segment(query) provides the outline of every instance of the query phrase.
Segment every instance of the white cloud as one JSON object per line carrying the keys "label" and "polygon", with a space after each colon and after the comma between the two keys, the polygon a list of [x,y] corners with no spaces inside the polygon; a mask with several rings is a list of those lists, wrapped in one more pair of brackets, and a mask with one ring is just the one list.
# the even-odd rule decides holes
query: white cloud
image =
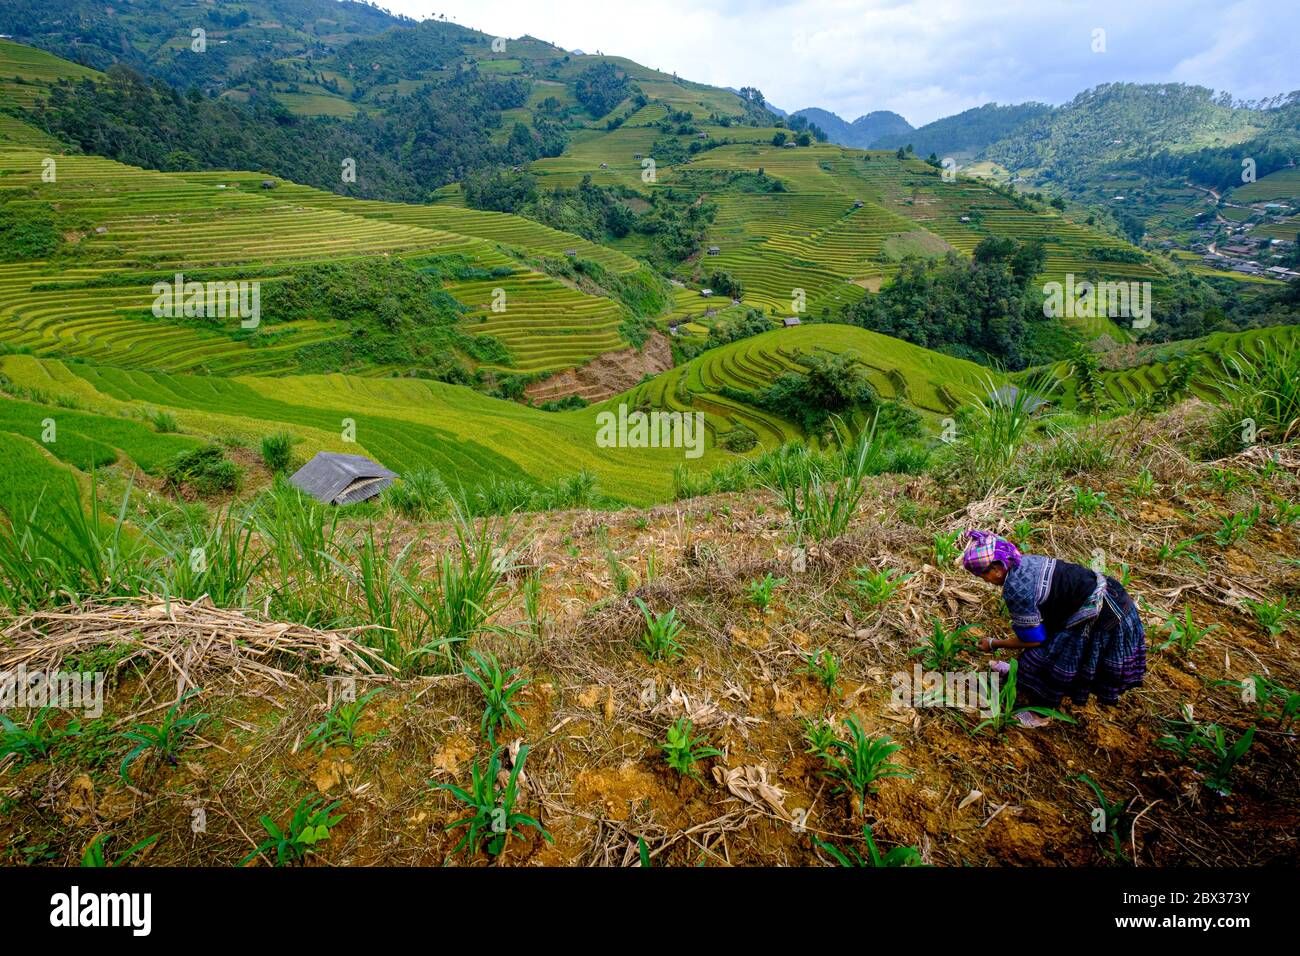
{"label": "white cloud", "polygon": [[[976,3],[969,0],[539,0],[436,0],[387,0],[395,11],[419,18],[442,12],[455,22],[499,36],[533,35],[568,49],[614,53],[693,80],[723,86],[757,85],[772,102],[788,110],[817,105],[850,119],[876,109],[893,109],[917,125],[987,102],[1063,101],[1100,82],[1193,82],[1252,98],[1300,88],[1300,64],[1295,38],[1300,32],[1300,8],[1267,0],[1240,0],[1227,6],[1216,0],[1003,0]],[[1106,31],[1106,53],[1092,52],[1093,29]]]}

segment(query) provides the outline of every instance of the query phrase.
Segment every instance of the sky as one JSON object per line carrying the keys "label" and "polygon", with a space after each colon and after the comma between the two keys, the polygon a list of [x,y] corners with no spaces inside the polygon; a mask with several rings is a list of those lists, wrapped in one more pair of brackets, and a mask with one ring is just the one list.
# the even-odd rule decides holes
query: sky
{"label": "sky", "polygon": [[1288,0],[882,0],[376,0],[390,11],[421,19],[442,14],[456,23],[507,38],[529,34],[567,49],[619,55],[684,78],[719,86],[757,86],[771,103],[787,111],[816,106],[851,120],[873,110],[895,110],[916,126],[986,103],[1065,102],[1081,91],[1105,82],[1185,82],[1228,91],[1241,99],[1256,99],[1300,89],[1300,4]]}

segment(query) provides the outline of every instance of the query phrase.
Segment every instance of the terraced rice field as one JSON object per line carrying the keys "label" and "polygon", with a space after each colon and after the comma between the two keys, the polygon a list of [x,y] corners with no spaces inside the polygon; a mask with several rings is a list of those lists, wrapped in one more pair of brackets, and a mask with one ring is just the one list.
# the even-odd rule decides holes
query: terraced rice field
{"label": "terraced rice field", "polygon": [[[1147,263],[1113,263],[1096,258],[1093,249],[1129,248],[1119,241],[1049,212],[1028,212],[971,179],[944,182],[935,169],[917,159],[899,160],[891,153],[869,153],[824,145],[791,149],[762,146],[725,146],[704,153],[690,164],[696,168],[762,170],[785,183],[786,192],[757,194],[726,192],[710,197],[721,207],[708,243],[719,246],[719,255],[701,260],[705,275],[717,268],[732,272],[744,282],[747,302],[780,314],[790,314],[792,289],[803,288],[809,313],[817,316],[824,307],[833,310],[863,294],[863,289],[876,289],[897,272],[897,260],[908,253],[937,256],[951,249],[967,256],[988,235],[1043,239],[1048,250],[1044,270],[1036,282],[1062,281],[1068,272],[1080,278],[1095,273],[1108,280],[1161,282],[1161,275]],[[1105,318],[1069,319],[1089,336],[1108,334],[1118,341],[1128,341],[1132,334]]]}
{"label": "terraced rice field", "polygon": [[944,356],[902,341],[851,326],[815,324],[777,330],[714,349],[598,406],[615,410],[619,404],[673,411],[703,411],[707,427],[713,439],[743,425],[756,433],[760,441],[770,445],[803,436],[794,424],[720,394],[724,386],[750,391],[762,390],[782,373],[799,370],[795,357],[817,351],[854,352],[866,367],[873,386],[883,399],[903,401],[934,419],[951,413],[958,403],[1001,383],[999,375],[972,363]]}
{"label": "terraced rice field", "polygon": [[[300,440],[294,451],[303,459],[323,449],[365,454],[403,474],[427,464],[468,487],[491,478],[528,478],[544,483],[585,469],[597,475],[601,490],[634,504],[662,500],[669,493],[673,463],[682,460],[682,450],[598,448],[594,410],[549,413],[488,397],[463,387],[411,379],[374,379],[343,375],[266,377],[195,376],[91,366],[18,355],[0,356],[0,371],[19,386],[38,390],[52,401],[63,395],[77,402],[81,409],[50,412],[70,434],[109,422],[116,430],[95,432],[105,446],[120,448],[141,467],[155,467],[164,441],[188,447],[196,440],[184,435],[157,435],[143,423],[120,417],[161,409],[173,412],[182,428],[206,434],[231,435],[252,442],[275,431],[289,430]],[[42,411],[35,405],[32,411],[16,410],[22,436],[30,439],[30,419]],[[355,422],[355,442],[342,441],[345,418]],[[726,453],[707,450],[703,462]],[[123,436],[129,428],[136,437],[129,444]],[[93,448],[78,451],[83,463]]]}
{"label": "terraced rice field", "polygon": [[[29,106],[45,95],[46,89],[59,79],[77,80],[102,78],[103,74],[89,68],[54,57],[44,51],[0,38],[0,104],[7,100],[21,106]],[[16,76],[23,82],[15,82]]]}
{"label": "terraced rice field", "polygon": [[[459,255],[475,267],[509,274],[493,283],[452,283],[447,289],[468,307],[467,330],[497,336],[512,354],[514,372],[560,370],[627,346],[618,333],[624,310],[614,300],[581,292],[519,263],[517,256],[564,256],[569,249],[620,274],[638,269],[638,263],[624,254],[517,217],[448,207],[421,207],[359,201],[285,183],[273,189],[261,188],[266,176],[252,173],[156,173],[89,156],[57,156],[55,183],[40,179],[46,151],[0,143],[0,189],[30,189],[33,194],[14,203],[57,202],[60,212],[81,223],[74,260],[0,265],[0,341],[42,355],[74,356],[108,364],[175,371],[204,370],[229,374],[292,371],[298,348],[341,335],[339,328],[304,321],[247,336],[155,319],[150,313],[153,283],[176,272],[201,272],[205,278],[275,282],[301,263],[381,256]],[[492,290],[505,289],[507,312],[491,313]]]}
{"label": "terraced rice field", "polygon": [[[1247,359],[1258,357],[1263,348],[1278,344],[1300,347],[1300,326],[1280,326],[1235,333],[1217,333],[1198,339],[1174,343],[1152,350],[1147,362],[1124,369],[1103,371],[1101,377],[1106,396],[1122,405],[1137,404],[1169,380],[1175,363],[1185,357],[1195,355],[1201,364],[1190,385],[1192,393],[1204,399],[1213,400],[1220,395],[1222,383],[1231,377],[1230,365],[1234,356],[1243,356]],[[1064,387],[1064,399],[1067,403],[1073,400],[1073,390],[1066,365],[1060,362],[1052,371]],[[1022,381],[1035,374],[1035,369],[1014,376],[1015,380]]]}
{"label": "terraced rice field", "polygon": [[1252,183],[1239,186],[1232,190],[1229,196],[1231,200],[1249,203],[1262,202],[1300,197],[1300,168],[1292,167],[1282,169],[1263,177]]}

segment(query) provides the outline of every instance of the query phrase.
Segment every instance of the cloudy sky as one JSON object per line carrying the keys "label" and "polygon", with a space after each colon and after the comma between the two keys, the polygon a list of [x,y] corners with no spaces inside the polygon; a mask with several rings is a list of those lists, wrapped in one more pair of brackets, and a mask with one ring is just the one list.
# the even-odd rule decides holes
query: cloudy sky
{"label": "cloudy sky", "polygon": [[1228,91],[1241,98],[1260,98],[1300,88],[1300,4],[1277,0],[863,0],[378,0],[380,5],[418,19],[439,13],[462,25],[509,38],[529,34],[570,49],[617,54],[686,78],[721,86],[757,86],[773,104],[787,110],[819,105],[850,120],[875,109],[895,110],[916,126],[986,102],[1065,101],[1086,88],[1108,81],[1188,82]]}

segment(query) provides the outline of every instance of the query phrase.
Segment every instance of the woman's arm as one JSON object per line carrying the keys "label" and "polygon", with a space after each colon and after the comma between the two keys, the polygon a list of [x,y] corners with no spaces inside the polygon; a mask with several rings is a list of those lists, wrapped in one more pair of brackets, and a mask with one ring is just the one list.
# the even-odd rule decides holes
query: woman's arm
{"label": "woman's arm", "polygon": [[1000,648],[1005,649],[1024,649],[1039,646],[1040,641],[1030,642],[1023,641],[1018,635],[1007,638],[985,638],[980,643],[980,649],[989,651]]}

